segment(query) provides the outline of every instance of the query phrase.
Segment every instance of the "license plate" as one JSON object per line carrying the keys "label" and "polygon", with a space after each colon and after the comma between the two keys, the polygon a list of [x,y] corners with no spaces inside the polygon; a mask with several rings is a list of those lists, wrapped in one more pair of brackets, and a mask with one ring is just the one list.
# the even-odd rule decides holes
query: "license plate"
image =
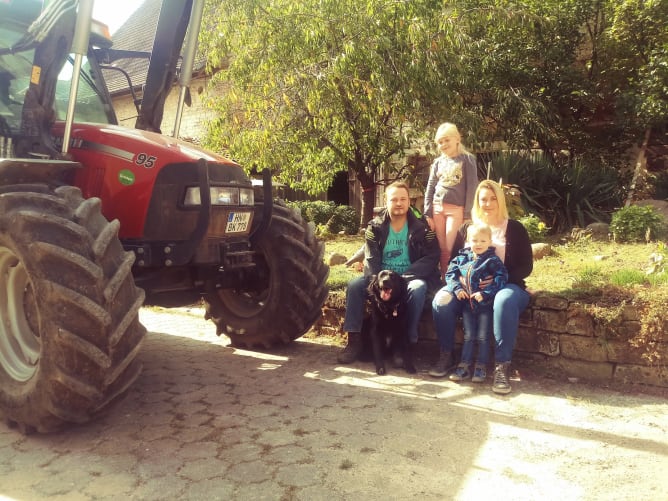
{"label": "license plate", "polygon": [[250,220],[251,212],[230,212],[228,216],[225,232],[230,233],[243,232],[247,230]]}

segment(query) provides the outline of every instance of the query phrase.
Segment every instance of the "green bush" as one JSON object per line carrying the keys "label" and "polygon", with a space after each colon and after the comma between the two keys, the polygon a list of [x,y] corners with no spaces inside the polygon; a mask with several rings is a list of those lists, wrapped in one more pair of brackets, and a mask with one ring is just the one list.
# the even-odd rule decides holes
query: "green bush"
{"label": "green bush", "polygon": [[337,206],[334,213],[326,223],[327,230],[331,233],[339,233],[342,231],[346,234],[350,235],[357,234],[359,229],[359,220],[360,218],[357,212],[353,207],[347,206]]}
{"label": "green bush", "polygon": [[664,230],[664,223],[663,216],[650,206],[629,206],[617,210],[612,216],[612,220],[610,224],[610,230],[616,242],[634,242],[651,241],[656,239],[661,236]]}
{"label": "green bush", "polygon": [[303,219],[308,222],[312,222],[315,224],[318,234],[324,236],[337,234],[341,232],[352,235],[358,233],[359,225],[359,216],[356,210],[352,207],[344,205],[337,206],[334,202],[316,201],[300,201],[296,202],[288,202],[289,206],[300,210]]}
{"label": "green bush", "polygon": [[300,210],[303,219],[308,222],[312,222],[317,226],[326,224],[334,213],[336,206],[333,202],[317,201],[298,201],[296,202],[288,202],[289,206]]}
{"label": "green bush", "polygon": [[534,243],[543,241],[549,229],[545,223],[538,217],[533,214],[528,215],[520,218],[519,221],[525,228],[529,236],[531,242]]}

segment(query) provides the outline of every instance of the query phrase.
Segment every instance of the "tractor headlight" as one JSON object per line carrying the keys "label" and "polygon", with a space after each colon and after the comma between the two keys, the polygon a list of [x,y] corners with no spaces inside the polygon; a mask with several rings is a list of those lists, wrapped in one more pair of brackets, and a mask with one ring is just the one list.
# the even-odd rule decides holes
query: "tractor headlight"
{"label": "tractor headlight", "polygon": [[[210,188],[211,205],[248,205],[252,206],[254,203],[254,194],[252,189],[248,188],[226,187],[220,187],[214,186]],[[196,206],[201,205],[200,191],[198,187],[188,187],[184,199],[184,206]]]}
{"label": "tractor headlight", "polygon": [[240,205],[245,205],[254,206],[254,190],[251,188],[240,188],[240,194],[239,201]]}

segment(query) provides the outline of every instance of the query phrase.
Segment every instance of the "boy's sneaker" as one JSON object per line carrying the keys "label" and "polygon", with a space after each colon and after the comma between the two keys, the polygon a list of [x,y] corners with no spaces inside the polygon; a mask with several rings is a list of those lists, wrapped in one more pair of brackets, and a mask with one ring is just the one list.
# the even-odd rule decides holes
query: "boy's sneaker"
{"label": "boy's sneaker", "polygon": [[472,382],[479,383],[481,383],[485,381],[486,377],[486,367],[483,365],[478,365],[476,364],[473,375],[472,380]]}
{"label": "boy's sneaker", "polygon": [[448,378],[452,381],[461,381],[470,377],[469,365],[464,363],[460,363],[454,371]]}

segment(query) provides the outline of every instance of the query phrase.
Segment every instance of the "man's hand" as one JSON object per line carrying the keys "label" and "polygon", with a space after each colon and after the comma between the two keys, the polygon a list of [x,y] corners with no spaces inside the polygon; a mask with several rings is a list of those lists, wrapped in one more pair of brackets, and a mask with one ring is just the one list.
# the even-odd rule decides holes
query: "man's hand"
{"label": "man's hand", "polygon": [[468,299],[469,297],[468,293],[464,290],[461,290],[461,289],[457,291],[456,294],[457,299],[461,300]]}
{"label": "man's hand", "polygon": [[483,301],[483,296],[481,292],[475,292],[472,296],[471,294],[471,299],[472,299],[480,303],[481,302]]}
{"label": "man's hand", "polygon": [[493,279],[493,278],[491,275],[480,280],[479,285],[480,289],[483,290],[489,285],[492,283]]}
{"label": "man's hand", "polygon": [[363,270],[364,264],[361,262],[354,262],[356,263],[352,263],[349,267],[354,271],[358,272],[362,272]]}

